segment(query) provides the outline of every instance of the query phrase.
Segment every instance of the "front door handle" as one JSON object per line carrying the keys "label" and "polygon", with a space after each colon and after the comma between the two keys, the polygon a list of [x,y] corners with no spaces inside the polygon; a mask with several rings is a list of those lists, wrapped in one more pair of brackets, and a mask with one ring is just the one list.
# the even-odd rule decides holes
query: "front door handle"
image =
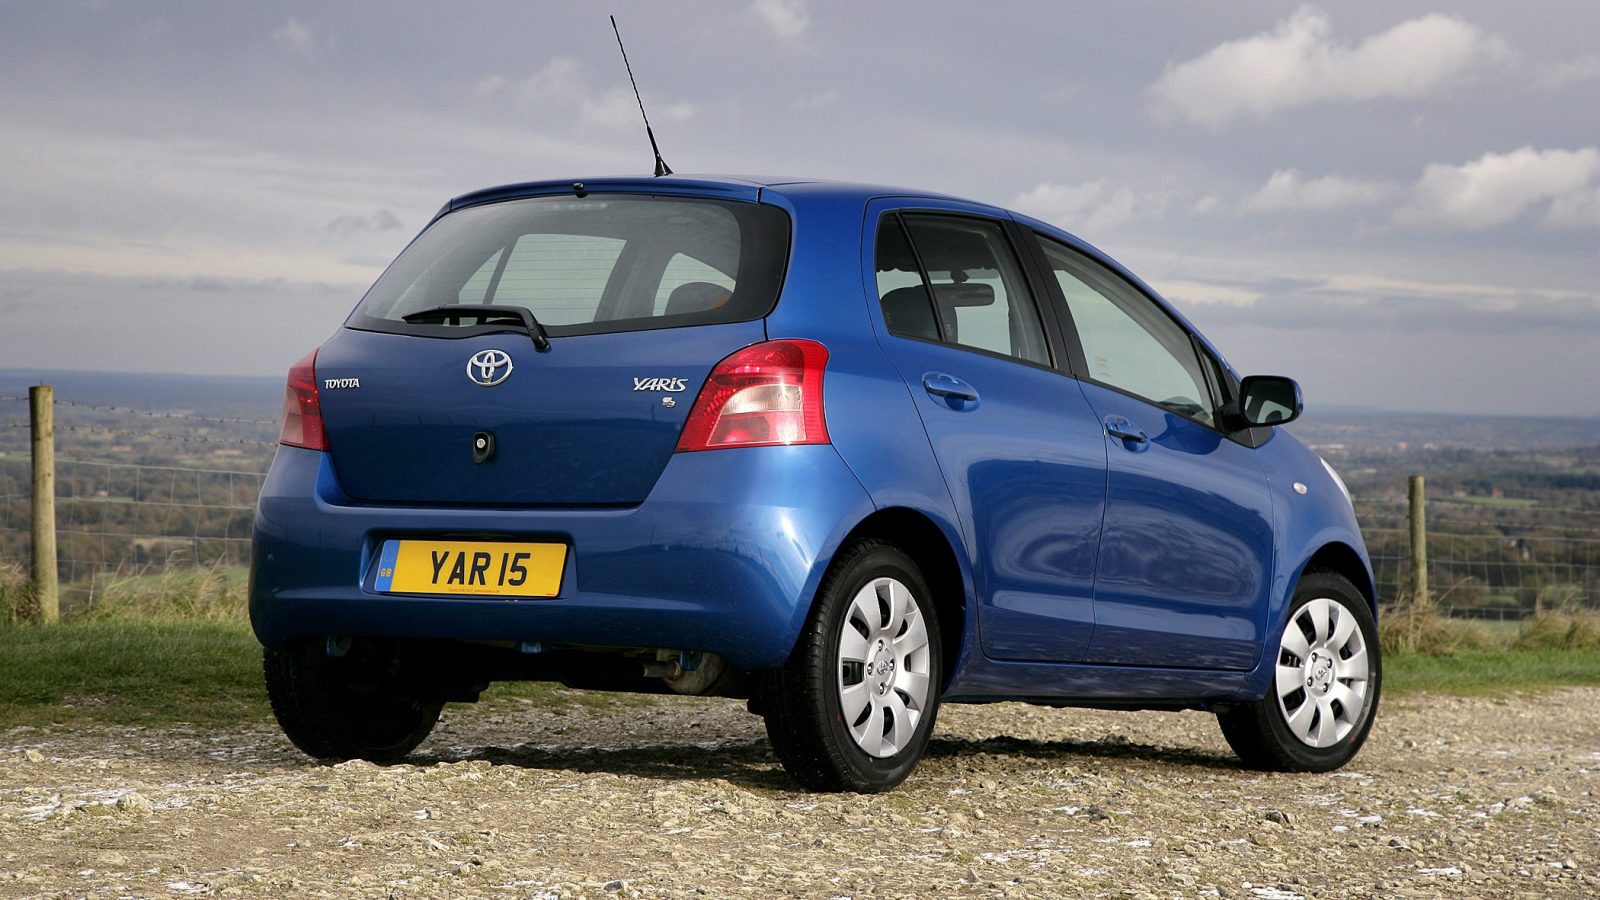
{"label": "front door handle", "polygon": [[979,394],[971,385],[953,376],[942,373],[927,373],[923,379],[925,388],[929,394],[949,400],[976,402],[979,398]]}
{"label": "front door handle", "polygon": [[1104,421],[1106,429],[1108,434],[1129,443],[1139,445],[1147,443],[1149,439],[1146,433],[1125,417],[1119,416],[1108,416]]}

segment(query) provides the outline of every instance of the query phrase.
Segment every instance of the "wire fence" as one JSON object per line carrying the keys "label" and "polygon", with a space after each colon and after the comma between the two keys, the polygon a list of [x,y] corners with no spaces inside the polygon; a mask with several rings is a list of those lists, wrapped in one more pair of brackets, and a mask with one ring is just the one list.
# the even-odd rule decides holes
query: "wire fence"
{"label": "wire fence", "polygon": [[[1600,607],[1600,510],[1517,505],[1494,506],[1443,498],[1426,502],[1429,589],[1435,603],[1455,617],[1501,620],[1522,619],[1550,609]],[[1380,597],[1390,602],[1402,597],[1411,581],[1412,566],[1405,500],[1357,500],[1357,512],[1376,575]]]}
{"label": "wire fence", "polygon": [[[176,566],[248,567],[253,512],[264,474],[217,469],[58,459],[56,468],[58,569],[63,595],[89,601],[108,582]],[[31,478],[27,460],[0,462],[0,558],[29,559]]]}
{"label": "wire fence", "polygon": [[[270,419],[154,410],[54,397],[56,446],[69,454],[55,459],[57,558],[62,600],[71,605],[91,601],[110,584],[176,568],[203,566],[241,568],[249,565],[251,523],[264,473],[245,470],[264,461],[278,422]],[[0,396],[0,562],[24,562],[31,556],[31,473],[27,396]]]}

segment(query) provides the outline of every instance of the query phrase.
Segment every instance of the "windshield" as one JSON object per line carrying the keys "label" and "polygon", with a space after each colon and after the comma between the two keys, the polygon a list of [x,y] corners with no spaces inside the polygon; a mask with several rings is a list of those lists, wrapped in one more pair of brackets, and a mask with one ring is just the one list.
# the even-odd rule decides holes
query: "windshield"
{"label": "windshield", "polygon": [[785,265],[789,239],[788,217],[775,207],[740,202],[656,196],[607,194],[529,198],[468,208],[442,217],[407,248],[370,290],[347,324],[358,329],[453,337],[494,331],[497,326],[452,324],[476,319],[407,324],[406,315],[442,306],[462,304],[516,306],[530,310],[552,337],[751,320],[768,314],[776,300]]}

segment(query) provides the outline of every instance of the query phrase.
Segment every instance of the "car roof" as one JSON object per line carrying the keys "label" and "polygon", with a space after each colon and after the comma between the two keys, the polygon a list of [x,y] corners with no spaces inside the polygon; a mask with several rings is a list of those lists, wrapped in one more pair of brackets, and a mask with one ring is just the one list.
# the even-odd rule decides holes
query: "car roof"
{"label": "car roof", "polygon": [[642,176],[610,176],[551,179],[502,185],[470,192],[453,198],[440,210],[440,214],[464,207],[560,191],[574,190],[575,186],[606,191],[636,190],[659,192],[679,192],[753,200],[769,189],[787,196],[866,201],[880,196],[913,197],[955,201],[990,206],[977,201],[933,191],[895,186],[796,177],[698,174],[674,174],[660,177]]}

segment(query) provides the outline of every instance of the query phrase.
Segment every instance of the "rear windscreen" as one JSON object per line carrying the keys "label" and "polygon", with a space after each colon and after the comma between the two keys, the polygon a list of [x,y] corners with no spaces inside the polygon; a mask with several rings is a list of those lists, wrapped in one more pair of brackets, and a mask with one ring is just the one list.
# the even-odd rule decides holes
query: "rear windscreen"
{"label": "rear windscreen", "polygon": [[405,323],[404,316],[441,306],[482,304],[527,307],[553,337],[751,320],[766,315],[774,305],[782,282],[789,242],[789,217],[776,207],[741,202],[635,195],[595,194],[581,199],[570,196],[530,198],[467,208],[441,217],[408,247],[369,291],[346,325],[359,329],[454,337],[494,330],[493,326],[471,325]]}

